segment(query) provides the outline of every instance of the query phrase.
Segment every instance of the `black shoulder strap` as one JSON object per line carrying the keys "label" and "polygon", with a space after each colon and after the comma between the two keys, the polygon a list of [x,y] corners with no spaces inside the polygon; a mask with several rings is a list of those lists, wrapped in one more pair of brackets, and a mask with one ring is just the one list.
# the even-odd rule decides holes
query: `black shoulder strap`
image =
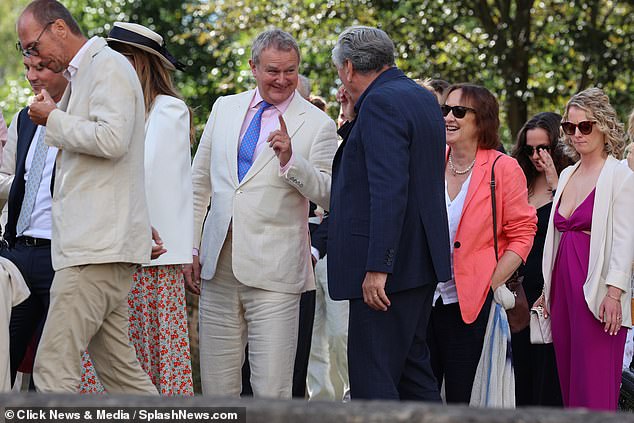
{"label": "black shoulder strap", "polygon": [[494,247],[496,259],[497,262],[499,260],[498,253],[497,225],[496,201],[495,188],[496,184],[495,179],[494,168],[496,163],[503,155],[499,155],[494,161],[492,165],[491,172],[490,188],[491,190],[492,215],[493,219],[493,233]]}

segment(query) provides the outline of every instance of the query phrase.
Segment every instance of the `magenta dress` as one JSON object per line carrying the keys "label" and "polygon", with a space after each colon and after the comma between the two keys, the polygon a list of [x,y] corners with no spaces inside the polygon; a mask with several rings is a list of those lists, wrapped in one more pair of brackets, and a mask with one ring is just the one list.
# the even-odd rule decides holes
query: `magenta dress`
{"label": "magenta dress", "polygon": [[604,332],[604,325],[592,314],[584,298],[583,287],[588,273],[590,249],[590,236],[582,231],[590,231],[595,193],[594,189],[567,219],[560,215],[558,205],[554,215],[554,225],[561,235],[553,270],[551,290],[551,321],[554,347],[564,406],[569,407],[583,407],[596,410],[616,410],[621,380],[622,362],[627,332],[627,328],[621,328],[615,337]]}

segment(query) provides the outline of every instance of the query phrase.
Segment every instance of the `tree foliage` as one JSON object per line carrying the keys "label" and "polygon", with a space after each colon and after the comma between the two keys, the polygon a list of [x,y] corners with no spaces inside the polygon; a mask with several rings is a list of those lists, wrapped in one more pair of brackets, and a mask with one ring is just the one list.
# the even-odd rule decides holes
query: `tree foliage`
{"label": "tree foliage", "polygon": [[[565,101],[577,91],[595,85],[605,89],[623,119],[634,103],[632,84],[634,68],[634,6],[632,1],[596,0],[324,0],[216,0],[66,0],[67,5],[88,35],[105,35],[114,20],[132,21],[146,25],[163,34],[172,53],[189,66],[187,72],[175,74],[178,86],[188,102],[194,108],[197,127],[202,128],[215,98],[252,87],[254,83],[248,65],[251,40],[263,29],[277,27],[287,30],[299,41],[302,52],[301,72],[313,80],[313,92],[332,100],[338,83],[336,71],[330,61],[330,52],[339,33],[347,26],[361,24],[381,27],[393,38],[397,49],[397,64],[411,77],[438,77],[453,82],[473,82],[486,86],[500,98],[503,120],[503,137],[507,144],[529,116],[540,111],[562,111]],[[15,56],[8,61],[3,54],[3,69],[7,68],[0,104],[3,108],[16,109],[23,99],[4,86],[18,83],[22,77],[15,72]],[[13,26],[3,23],[15,17],[3,12],[0,39],[15,39],[15,34],[6,35]],[[3,0],[1,12],[8,5],[25,4],[18,0]]]}

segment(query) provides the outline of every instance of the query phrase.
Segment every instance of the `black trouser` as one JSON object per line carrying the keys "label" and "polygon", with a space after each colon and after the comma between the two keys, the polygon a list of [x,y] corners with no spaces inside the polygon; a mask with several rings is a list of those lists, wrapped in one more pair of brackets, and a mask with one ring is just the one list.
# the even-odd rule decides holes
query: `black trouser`
{"label": "black trouser", "polygon": [[431,353],[431,359],[432,367],[440,389],[444,378],[445,386],[445,398],[447,403],[469,403],[475,375],[483,346],[492,298],[490,293],[476,320],[470,324],[466,324],[462,319],[458,303],[445,305],[439,297],[431,313],[430,324],[428,334],[428,341]]}
{"label": "black trouser", "polygon": [[26,246],[18,240],[13,248],[2,250],[1,255],[13,262],[22,274],[31,292],[30,296],[23,302],[12,309],[10,323],[10,355],[11,383],[14,383],[17,371],[23,359],[28,346],[35,334],[37,334],[36,343],[39,343],[39,336],[48,312],[50,300],[50,289],[54,275],[51,260],[51,250],[50,245],[36,246]]}

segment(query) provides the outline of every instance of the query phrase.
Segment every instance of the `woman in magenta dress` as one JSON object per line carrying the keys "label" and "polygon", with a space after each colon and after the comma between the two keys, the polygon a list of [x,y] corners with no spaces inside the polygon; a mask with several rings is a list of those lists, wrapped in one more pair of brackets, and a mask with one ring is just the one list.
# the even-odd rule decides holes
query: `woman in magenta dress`
{"label": "woman in magenta dress", "polygon": [[590,88],[572,97],[566,106],[562,124],[566,144],[570,147],[572,155],[579,158],[578,163],[562,171],[555,197],[545,243],[543,264],[544,292],[537,303],[543,305],[552,319],[552,334],[564,406],[569,407],[585,407],[598,410],[616,410],[619,393],[623,355],[627,330],[631,325],[631,289],[630,282],[631,266],[634,255],[634,235],[628,222],[634,206],[634,173],[621,161],[626,138],[623,128],[606,95],[599,88]]}

